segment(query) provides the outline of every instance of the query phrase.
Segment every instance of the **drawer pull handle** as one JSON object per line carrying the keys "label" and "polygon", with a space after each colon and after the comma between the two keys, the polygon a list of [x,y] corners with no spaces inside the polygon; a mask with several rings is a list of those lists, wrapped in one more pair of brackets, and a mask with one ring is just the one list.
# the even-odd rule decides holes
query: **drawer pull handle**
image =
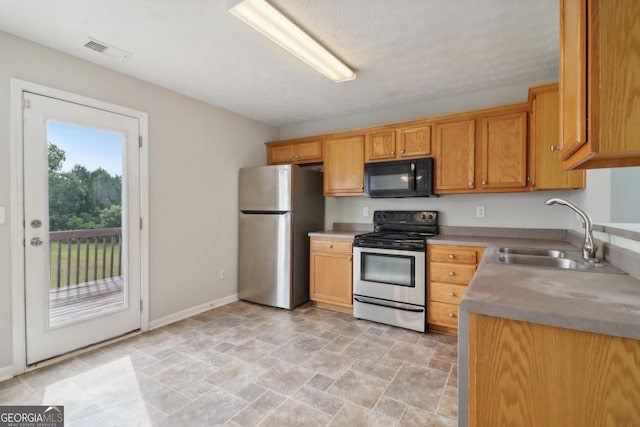
{"label": "drawer pull handle", "polygon": [[453,254],[449,254],[449,259],[454,259],[455,257],[455,255]]}
{"label": "drawer pull handle", "polygon": [[455,314],[453,313],[449,313],[449,317],[452,318],[456,317],[455,316]]}
{"label": "drawer pull handle", "polygon": [[450,271],[449,274],[449,276],[453,276],[456,274],[452,271]]}
{"label": "drawer pull handle", "polygon": [[454,298],[455,294],[454,292],[450,292],[449,294],[452,298],[453,296]]}

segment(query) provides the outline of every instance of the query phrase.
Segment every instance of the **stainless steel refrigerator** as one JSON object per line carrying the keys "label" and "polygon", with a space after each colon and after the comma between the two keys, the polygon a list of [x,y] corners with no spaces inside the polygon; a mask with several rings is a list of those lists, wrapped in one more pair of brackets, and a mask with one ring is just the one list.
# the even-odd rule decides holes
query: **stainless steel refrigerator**
{"label": "stainless steel refrigerator", "polygon": [[281,165],[239,169],[239,242],[238,291],[240,299],[271,306],[290,309],[309,301],[309,232],[324,229],[323,174],[317,171],[290,165]]}

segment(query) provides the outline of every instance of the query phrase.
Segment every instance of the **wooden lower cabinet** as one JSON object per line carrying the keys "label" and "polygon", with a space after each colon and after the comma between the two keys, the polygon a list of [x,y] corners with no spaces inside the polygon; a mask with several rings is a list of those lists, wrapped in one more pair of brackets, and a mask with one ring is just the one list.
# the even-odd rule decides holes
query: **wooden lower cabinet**
{"label": "wooden lower cabinet", "polygon": [[469,320],[469,427],[497,426],[517,427],[522,426],[637,426],[640,422],[640,341],[481,315],[471,313]]}
{"label": "wooden lower cabinet", "polygon": [[345,239],[311,238],[310,247],[310,298],[316,306],[351,313],[353,309],[352,270],[352,239]]}
{"label": "wooden lower cabinet", "polygon": [[458,305],[464,294],[483,256],[484,248],[480,247],[437,245],[427,245],[427,322],[431,331],[440,332],[452,335],[457,335],[458,325]]}

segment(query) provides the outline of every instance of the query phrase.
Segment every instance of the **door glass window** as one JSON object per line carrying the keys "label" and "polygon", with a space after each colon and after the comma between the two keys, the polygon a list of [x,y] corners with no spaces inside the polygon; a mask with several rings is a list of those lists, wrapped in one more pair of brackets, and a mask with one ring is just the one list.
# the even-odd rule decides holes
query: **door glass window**
{"label": "door glass window", "polygon": [[415,287],[415,257],[410,256],[378,254],[363,252],[361,256],[361,279],[365,281],[381,283],[409,287]]}
{"label": "door glass window", "polygon": [[49,321],[51,327],[81,320],[87,316],[94,317],[104,312],[120,308],[124,305],[125,290],[122,239],[123,200],[122,196],[123,134],[52,121],[47,121],[48,165],[49,233],[50,248]]}

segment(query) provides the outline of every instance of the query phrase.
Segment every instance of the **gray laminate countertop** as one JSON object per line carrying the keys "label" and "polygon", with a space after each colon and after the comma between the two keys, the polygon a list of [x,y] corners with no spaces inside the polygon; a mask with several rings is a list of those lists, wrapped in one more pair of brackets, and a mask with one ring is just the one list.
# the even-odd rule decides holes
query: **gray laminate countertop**
{"label": "gray laminate countertop", "polygon": [[308,234],[309,237],[326,238],[334,238],[353,239],[355,235],[360,234],[366,233],[366,231],[344,230],[326,230],[322,231],[310,232]]}
{"label": "gray laminate countertop", "polygon": [[492,263],[500,246],[574,250],[580,250],[565,241],[554,240],[482,237],[476,236],[453,236],[441,235],[429,240],[427,244],[486,246],[485,254],[460,305],[462,311],[582,331],[616,336],[640,340],[640,280],[628,275],[609,274],[510,264]]}

